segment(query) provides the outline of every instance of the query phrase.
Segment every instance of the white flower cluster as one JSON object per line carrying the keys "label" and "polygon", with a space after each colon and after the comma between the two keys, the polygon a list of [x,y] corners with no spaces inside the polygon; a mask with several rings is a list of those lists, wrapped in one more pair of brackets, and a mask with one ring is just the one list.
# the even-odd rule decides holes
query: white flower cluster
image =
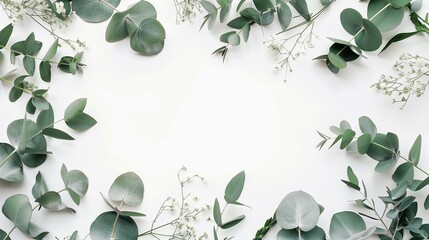
{"label": "white flower cluster", "polygon": [[273,72],[277,74],[284,68],[286,68],[286,72],[292,72],[292,70],[290,62],[303,55],[305,55],[308,49],[314,48],[313,37],[320,40],[320,37],[313,33],[313,22],[302,29],[302,31],[289,37],[280,39],[279,38],[271,37],[272,39],[266,42],[268,48],[270,52],[272,52],[276,59],[276,62],[273,66]]}
{"label": "white flower cluster", "polygon": [[395,76],[386,75],[382,74],[377,83],[374,84],[370,87],[374,87],[379,90],[380,90],[386,95],[391,96],[391,95],[395,96],[393,103],[401,103],[401,109],[403,109],[412,95],[419,97],[423,95],[429,83],[429,78],[424,78],[425,76],[429,76],[429,60],[419,55],[412,55],[408,53],[403,53],[393,66],[396,73]]}
{"label": "white flower cluster", "polygon": [[72,49],[76,49],[76,46],[81,47],[85,47],[85,43],[79,40],[80,39],[74,40],[66,39],[56,34],[56,29],[61,29],[67,27],[72,20],[74,13],[73,11],[67,13],[67,7],[64,2],[55,0],[0,0],[0,4],[12,24],[15,25],[24,20],[24,18],[29,18],[41,26],[57,39],[60,39],[70,46]]}
{"label": "white flower cluster", "polygon": [[202,11],[201,0],[174,0],[175,5],[176,9],[176,20],[177,24],[188,21],[192,23],[198,12],[201,13]]}
{"label": "white flower cluster", "polygon": [[160,209],[157,216],[154,220],[151,232],[154,236],[161,236],[153,230],[159,230],[160,228],[154,225],[160,217],[164,211],[169,212],[175,215],[174,220],[167,224],[162,225],[172,227],[172,233],[168,234],[162,233],[162,236],[169,237],[168,239],[175,240],[204,240],[208,239],[208,233],[199,234],[194,226],[195,223],[202,218],[205,213],[209,212],[210,206],[206,204],[202,206],[198,203],[199,199],[197,196],[185,193],[185,186],[194,180],[200,181],[204,181],[204,178],[197,175],[184,175],[187,171],[186,167],[182,167],[179,171],[177,175],[181,188],[181,195],[179,199],[169,197],[165,200]]}

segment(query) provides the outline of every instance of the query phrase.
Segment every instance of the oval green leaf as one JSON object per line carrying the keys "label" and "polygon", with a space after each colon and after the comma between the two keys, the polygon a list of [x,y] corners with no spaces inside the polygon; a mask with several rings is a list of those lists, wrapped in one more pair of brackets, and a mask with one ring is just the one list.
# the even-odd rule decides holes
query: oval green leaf
{"label": "oval green leaf", "polygon": [[390,31],[399,26],[403,19],[405,11],[403,7],[395,8],[386,1],[384,0],[371,0],[368,5],[367,12],[368,19],[377,26],[380,31],[385,32]]}
{"label": "oval green leaf", "polygon": [[136,30],[132,33],[130,41],[130,45],[133,50],[147,56],[152,56],[157,54],[161,52],[164,46],[164,40],[166,37],[165,30],[161,23],[155,19],[150,18],[143,21]]}
{"label": "oval green leaf", "polygon": [[334,214],[331,220],[329,232],[330,238],[332,240],[344,240],[349,238],[355,234],[359,233],[366,230],[366,226],[364,220],[357,214],[353,212],[345,211]]}
{"label": "oval green leaf", "polygon": [[348,33],[354,36],[355,35],[362,29],[363,25],[363,18],[361,14],[356,10],[351,8],[347,8],[342,11],[340,15],[340,20],[343,27]]}
{"label": "oval green leaf", "polygon": [[92,240],[107,240],[105,239],[114,240],[136,240],[138,237],[138,228],[136,224],[132,218],[125,216],[119,216],[118,219],[115,211],[111,211],[103,213],[96,218],[90,227],[90,236]]}
{"label": "oval green leaf", "polygon": [[[4,162],[2,166],[0,168],[0,179],[2,179],[9,182],[18,182],[22,181],[24,177],[23,172],[23,166],[21,160],[21,159],[18,153],[14,152],[15,148],[9,144],[5,143],[0,143],[0,156],[1,162]],[[6,157],[7,158],[9,159],[5,161]]]}
{"label": "oval green leaf", "polygon": [[112,16],[114,10],[119,4],[121,0],[74,0],[72,5],[73,9],[79,17],[85,21],[94,23],[101,22],[106,20]]}
{"label": "oval green leaf", "polygon": [[284,229],[292,229],[299,228],[304,231],[309,231],[315,227],[319,219],[320,214],[320,210],[319,206],[312,196],[302,191],[296,191],[288,194],[281,202],[279,206],[276,211],[276,218],[279,225]]}
{"label": "oval green leaf", "polygon": [[245,173],[246,172],[242,171],[241,172],[234,176],[229,182],[225,190],[224,198],[226,202],[231,203],[236,203],[241,195],[244,187],[245,181]]}
{"label": "oval green leaf", "polygon": [[311,230],[306,232],[302,231],[299,234],[297,229],[286,230],[286,229],[281,230],[277,235],[277,240],[324,240],[326,239],[326,235],[324,231],[324,230],[317,226]]}
{"label": "oval green leaf", "polygon": [[122,174],[116,178],[109,190],[108,196],[111,200],[120,202],[121,200],[126,204],[133,206],[136,206],[141,204],[143,200],[144,191],[144,187],[143,182],[137,174],[133,172],[129,172]]}

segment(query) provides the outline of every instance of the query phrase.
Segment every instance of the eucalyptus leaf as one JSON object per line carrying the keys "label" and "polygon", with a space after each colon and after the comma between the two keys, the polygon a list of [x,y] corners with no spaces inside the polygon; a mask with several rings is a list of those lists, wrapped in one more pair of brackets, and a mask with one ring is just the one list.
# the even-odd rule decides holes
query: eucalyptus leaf
{"label": "eucalyptus leaf", "polygon": [[224,221],[220,227],[223,229],[228,229],[233,227],[240,223],[241,221],[245,219],[245,216],[243,215],[241,215],[239,216],[225,222]]}
{"label": "eucalyptus leaf", "polygon": [[33,185],[32,190],[32,196],[36,199],[37,199],[47,192],[49,191],[45,181],[39,170],[36,176],[35,184]]}
{"label": "eucalyptus leaf", "polygon": [[222,214],[220,208],[219,202],[217,198],[216,197],[213,207],[213,217],[215,222],[218,227],[222,226]]}
{"label": "eucalyptus leaf", "polygon": [[374,51],[378,49],[381,46],[382,42],[382,36],[379,30],[375,24],[370,21],[366,19],[363,19],[363,30],[359,33],[356,35],[355,40],[357,46],[361,49],[365,51]]}
{"label": "eucalyptus leaf", "polygon": [[290,0],[289,3],[290,4],[294,7],[297,12],[307,21],[309,21],[311,17],[309,13],[309,12],[306,0]]}
{"label": "eucalyptus leaf", "polygon": [[408,184],[412,184],[411,183],[414,179],[414,168],[413,164],[407,162],[402,164],[401,164],[392,175],[392,179],[398,184],[400,184],[404,182]]}
{"label": "eucalyptus leaf", "polygon": [[23,59],[23,64],[24,68],[28,74],[32,76],[33,74],[34,76],[35,70],[35,60],[34,58],[29,56],[25,56]]}
{"label": "eucalyptus leaf", "polygon": [[279,206],[276,211],[276,218],[279,225],[284,229],[293,229],[298,228],[304,231],[309,231],[315,227],[319,219],[320,214],[320,210],[319,206],[312,196],[302,191],[296,191],[288,194],[281,202]]}
{"label": "eucalyptus leaf", "polygon": [[132,33],[130,41],[131,48],[135,51],[147,56],[152,56],[157,54],[161,52],[164,46],[164,40],[166,37],[165,30],[161,23],[155,19],[152,18],[148,18],[141,23],[137,29]]}
{"label": "eucalyptus leaf", "polygon": [[11,145],[6,143],[0,143],[0,162],[2,163],[0,169],[0,179],[2,179],[9,182],[18,182],[22,181],[24,177],[23,172],[23,166],[21,160],[21,158],[18,153],[14,152],[15,148]]}
{"label": "eucalyptus leaf", "polygon": [[[157,17],[157,13],[155,7],[149,2],[144,0],[140,0],[140,1],[130,6],[128,10],[124,11],[127,13],[126,18],[127,19],[128,19],[137,26],[138,26],[145,20],[151,18],[156,19]],[[129,21],[127,21],[127,24],[129,24]],[[130,30],[128,33],[131,34]]]}
{"label": "eucalyptus leaf", "polygon": [[333,215],[331,219],[329,234],[331,240],[343,240],[347,239],[351,237],[355,234],[361,233],[361,232],[366,230],[366,226],[364,220],[357,214],[353,212],[347,211],[343,211],[345,212],[340,212]]}
{"label": "eucalyptus leaf", "polygon": [[70,211],[74,213],[75,213],[75,210],[72,209],[67,207],[62,204],[61,197],[57,192],[50,191],[48,192],[47,192],[35,200],[35,201],[39,203],[41,207],[43,207],[51,211],[64,211],[62,210]]}
{"label": "eucalyptus leaf", "polygon": [[258,11],[263,12],[264,12],[270,9],[273,9],[274,7],[271,1],[269,0],[253,0],[253,2],[255,6],[258,10]]}
{"label": "eucalyptus leaf", "polygon": [[315,227],[309,231],[305,232],[298,229],[291,229],[289,230],[283,229],[277,233],[277,240],[325,240],[326,238],[325,232],[321,228],[316,226],[317,227]]}
{"label": "eucalyptus leaf", "polygon": [[15,226],[23,232],[27,234],[29,233],[29,227],[30,221],[32,214],[32,209],[31,205],[27,196],[23,194],[16,194],[6,199],[2,207],[2,212],[9,220],[13,222]]}
{"label": "eucalyptus leaf", "polygon": [[31,120],[18,119],[9,124],[7,131],[8,136],[10,141],[14,146],[18,146],[19,140],[21,136],[21,131],[25,120],[26,128],[26,134],[28,137],[26,144],[26,153],[22,154],[21,155],[22,162],[29,167],[35,167],[39,166],[46,160],[47,156],[47,145],[45,137],[41,134],[39,129],[37,125]]}
{"label": "eucalyptus leaf", "polygon": [[66,109],[64,115],[64,119],[66,122],[72,120],[73,120],[83,112],[85,108],[87,103],[87,99],[85,98],[81,98],[72,102]]}
{"label": "eucalyptus leaf", "polygon": [[420,134],[416,139],[409,153],[409,159],[413,164],[413,165],[417,166],[419,162],[420,158],[421,146],[422,139]]}
{"label": "eucalyptus leaf", "polygon": [[245,17],[239,16],[241,17],[238,17],[230,21],[227,25],[232,28],[236,29],[240,29],[244,28],[245,25],[249,24],[249,20]]}
{"label": "eucalyptus leaf", "polygon": [[405,12],[403,7],[396,8],[391,5],[388,1],[384,0],[371,0],[368,5],[367,14],[370,21],[376,25],[379,30],[385,32],[390,31],[399,26],[402,21],[404,16],[404,12]]}
{"label": "eucalyptus leaf", "polygon": [[8,42],[13,31],[13,26],[14,25],[10,24],[8,25],[0,31],[0,50],[6,46]]}
{"label": "eucalyptus leaf", "polygon": [[94,118],[89,115],[85,113],[80,113],[72,120],[67,121],[65,122],[67,126],[74,130],[79,131],[85,131],[89,129],[94,126],[97,122]]}
{"label": "eucalyptus leaf", "polygon": [[292,20],[292,13],[289,7],[286,3],[287,2],[279,1],[279,4],[277,8],[277,13],[280,24],[282,28],[282,30],[286,30],[289,26]]}
{"label": "eucalyptus leaf", "polygon": [[242,193],[244,187],[245,181],[245,173],[246,172],[242,171],[241,172],[234,176],[229,182],[225,190],[224,198],[227,203],[233,203],[237,202]]}
{"label": "eucalyptus leaf", "polygon": [[112,17],[106,29],[105,36],[106,41],[112,43],[112,42],[116,42],[126,38],[128,35],[128,31],[127,27],[126,18],[127,13],[125,12],[116,12]]}
{"label": "eucalyptus leaf", "polygon": [[104,21],[111,17],[115,8],[120,4],[120,0],[74,0],[72,6],[77,15],[85,21],[95,23]]}
{"label": "eucalyptus leaf", "polygon": [[65,132],[61,130],[53,128],[47,128],[42,130],[42,134],[46,136],[52,137],[57,139],[66,140],[74,140],[74,138]]}
{"label": "eucalyptus leaf", "polygon": [[114,240],[136,240],[138,237],[138,228],[136,224],[132,218],[125,216],[121,216],[117,217],[117,213],[113,211],[103,213],[96,218],[90,227],[90,236],[92,240],[107,240],[105,239]]}
{"label": "eucalyptus leaf", "polygon": [[240,43],[240,36],[237,34],[235,33],[228,36],[228,43],[232,45],[233,46],[238,46]]}
{"label": "eucalyptus leaf", "polygon": [[352,142],[355,136],[356,132],[350,129],[345,129],[342,135],[342,141],[341,139],[340,149],[344,149],[345,148]]}
{"label": "eucalyptus leaf", "polygon": [[54,127],[54,112],[52,107],[51,106],[46,110],[44,110],[40,112],[37,118],[36,123],[39,129],[43,129],[49,127]]}
{"label": "eucalyptus leaf", "polygon": [[358,152],[363,155],[364,154],[366,154],[368,150],[371,145],[371,135],[368,133],[366,133],[362,135],[357,139]]}
{"label": "eucalyptus leaf", "polygon": [[220,18],[220,22],[222,23],[226,21],[229,15],[231,7],[231,4],[230,3],[222,7],[221,8],[220,15],[219,13]]}
{"label": "eucalyptus leaf", "polygon": [[[71,192],[73,193],[69,195],[78,195],[79,197],[83,197],[86,194],[88,190],[89,182],[88,178],[82,171],[78,170],[72,170],[68,171],[68,170],[64,164],[63,165],[61,169],[61,175],[65,186],[69,193]],[[75,196],[71,196],[72,198]]]}
{"label": "eucalyptus leaf", "polygon": [[42,61],[46,62],[52,60],[55,56],[57,52],[58,46],[59,46],[58,39],[56,39],[52,45],[50,47],[43,58]]}
{"label": "eucalyptus leaf", "polygon": [[39,65],[39,71],[41,79],[46,82],[50,82],[51,80],[51,66],[49,62],[47,61],[41,61]]}
{"label": "eucalyptus leaf", "polygon": [[332,52],[329,52],[328,57],[329,61],[335,66],[340,69],[342,69],[346,67],[347,65],[346,61],[340,56]]}
{"label": "eucalyptus leaf", "polygon": [[375,138],[377,131],[376,125],[374,123],[370,118],[366,116],[363,116],[359,118],[359,126],[362,133],[367,133],[371,135],[373,140]]}
{"label": "eucalyptus leaf", "polygon": [[11,239],[6,232],[1,229],[0,230],[0,239],[7,240],[11,240]]}
{"label": "eucalyptus leaf", "polygon": [[143,182],[137,174],[133,172],[127,172],[117,177],[111,186],[109,190],[109,194],[108,195],[110,199],[114,201],[123,202],[126,204],[133,206],[137,206],[141,204],[143,200],[144,191],[144,187]]}
{"label": "eucalyptus leaf", "polygon": [[44,97],[40,96],[33,95],[32,99],[32,103],[37,109],[41,111],[46,110],[48,110],[50,108],[50,104],[49,103]]}
{"label": "eucalyptus leaf", "polygon": [[351,8],[347,8],[342,11],[340,15],[340,20],[343,27],[348,33],[354,36],[355,35],[362,29],[363,25],[363,18],[361,14],[356,10]]}
{"label": "eucalyptus leaf", "polygon": [[250,30],[251,28],[249,23],[248,23],[243,27],[242,31],[243,39],[246,43],[248,41]]}

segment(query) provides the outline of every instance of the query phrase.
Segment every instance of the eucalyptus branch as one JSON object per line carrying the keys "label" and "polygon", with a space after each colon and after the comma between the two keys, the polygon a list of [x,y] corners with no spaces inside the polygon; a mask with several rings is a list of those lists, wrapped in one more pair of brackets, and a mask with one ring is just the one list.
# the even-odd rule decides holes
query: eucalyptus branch
{"label": "eucalyptus branch", "polygon": [[14,83],[7,79],[2,77],[0,77],[0,81],[8,84],[14,86],[14,87],[23,91],[29,94],[31,94],[34,92],[28,89],[19,87],[20,86],[15,86]]}

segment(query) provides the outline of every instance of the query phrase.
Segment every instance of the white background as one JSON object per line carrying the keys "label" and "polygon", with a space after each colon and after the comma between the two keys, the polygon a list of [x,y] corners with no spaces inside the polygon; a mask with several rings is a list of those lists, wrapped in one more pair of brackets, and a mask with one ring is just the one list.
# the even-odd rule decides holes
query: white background
{"label": "white background", "polygon": [[[69,169],[81,169],[90,179],[89,191],[74,215],[63,213],[35,212],[33,219],[52,233],[47,239],[62,238],[79,229],[81,239],[88,233],[90,224],[99,214],[109,209],[98,192],[107,193],[112,181],[123,172],[134,171],[140,175],[146,185],[143,206],[130,209],[147,213],[147,218],[138,220],[140,232],[147,230],[159,206],[167,196],[179,197],[179,187],[175,174],[184,164],[191,172],[206,177],[206,182],[192,184],[186,189],[201,198],[199,204],[213,203],[215,197],[222,199],[225,186],[231,177],[242,170],[246,170],[246,185],[240,200],[252,209],[230,207],[228,216],[246,214],[246,220],[231,231],[222,231],[220,236],[235,236],[237,240],[251,239],[267,218],[273,214],[278,204],[287,193],[297,190],[307,191],[326,209],[318,224],[328,232],[330,219],[335,212],[355,209],[349,201],[359,197],[358,193],[346,187],[339,179],[346,179],[346,166],[352,166],[359,178],[364,180],[373,199],[385,194],[385,186],[392,186],[390,174],[382,175],[372,171],[376,163],[367,157],[344,153],[337,148],[319,150],[314,148],[320,139],[315,130],[328,133],[330,125],[337,125],[343,119],[350,121],[357,130],[357,119],[364,115],[371,117],[381,132],[393,131],[399,135],[402,152],[405,156],[418,134],[423,134],[422,167],[429,170],[427,137],[429,132],[428,97],[412,98],[404,111],[392,104],[392,100],[370,87],[382,73],[391,73],[394,62],[404,51],[428,57],[427,36],[417,36],[395,45],[384,54],[366,53],[368,59],[359,58],[338,75],[331,74],[323,63],[310,60],[327,52],[331,42],[325,37],[351,38],[340,26],[339,15],[345,7],[353,7],[364,13],[366,4],[355,1],[336,1],[316,22],[314,33],[320,36],[320,40],[314,40],[315,47],[292,63],[293,70],[285,83],[283,72],[277,75],[271,70],[275,60],[263,43],[280,29],[277,25],[264,30],[254,27],[248,43],[230,50],[225,62],[218,56],[211,56],[212,51],[221,46],[217,36],[229,30],[218,25],[213,31],[199,30],[202,14],[197,17],[194,24],[176,24],[173,1],[152,1],[168,34],[163,52],[154,57],[140,56],[130,49],[128,39],[114,44],[105,43],[104,33],[107,22],[96,24],[84,23],[77,17],[64,34],[77,37],[87,42],[83,61],[87,64],[82,75],[71,76],[55,70],[47,98],[53,105],[57,118],[61,118],[64,109],[73,100],[83,97],[88,98],[87,110],[99,123],[86,133],[76,133],[60,123],[57,127],[67,131],[77,139],[72,142],[48,139],[48,148],[54,154],[38,169],[25,168],[25,181],[19,184],[1,183],[0,203],[13,194],[24,193],[31,196],[31,188],[37,171],[41,170],[51,190],[62,189],[60,167],[64,162]],[[9,86],[3,84],[0,88],[0,142],[7,142],[6,129],[8,124],[16,119],[23,118],[27,96],[15,103],[8,102]],[[10,42],[22,40],[32,31],[45,43],[42,54],[53,40],[42,29],[28,21],[16,26]],[[404,22],[397,31],[384,33],[384,42],[399,31],[413,31],[406,17]],[[4,216],[0,216],[0,228],[8,232],[13,225]],[[310,9],[315,13],[320,7],[318,1],[309,1]],[[200,229],[210,231],[212,224],[202,219]],[[2,62],[0,72],[4,73],[14,67]],[[5,13],[0,13],[0,20],[2,27],[8,22]],[[124,9],[134,1],[123,0],[118,9]],[[418,196],[421,204],[428,193],[425,188]],[[75,54],[65,46],[60,50],[60,54]],[[11,235],[15,240],[24,238],[18,230]],[[275,240],[276,229],[266,238]],[[419,215],[428,221],[427,212],[422,211]],[[64,194],[65,204],[74,205]],[[419,13],[424,14],[428,6]]]}

